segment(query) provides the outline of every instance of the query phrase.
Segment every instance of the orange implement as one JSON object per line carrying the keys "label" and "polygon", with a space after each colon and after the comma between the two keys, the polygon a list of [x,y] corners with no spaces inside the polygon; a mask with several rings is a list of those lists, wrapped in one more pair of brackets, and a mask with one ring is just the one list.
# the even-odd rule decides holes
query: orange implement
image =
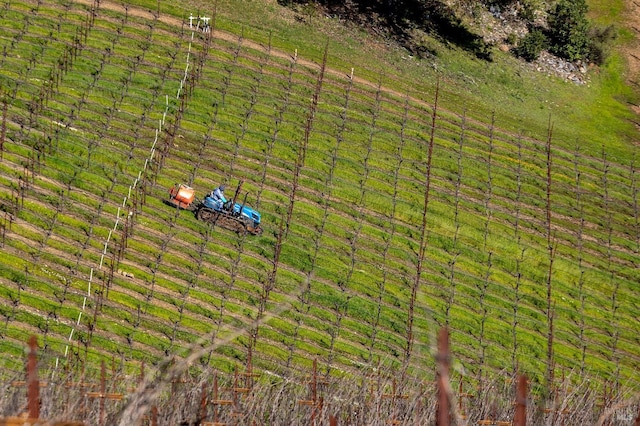
{"label": "orange implement", "polygon": [[171,188],[169,192],[170,196],[168,202],[173,205],[177,207],[185,209],[189,209],[195,198],[195,190],[187,185],[181,184],[177,184]]}

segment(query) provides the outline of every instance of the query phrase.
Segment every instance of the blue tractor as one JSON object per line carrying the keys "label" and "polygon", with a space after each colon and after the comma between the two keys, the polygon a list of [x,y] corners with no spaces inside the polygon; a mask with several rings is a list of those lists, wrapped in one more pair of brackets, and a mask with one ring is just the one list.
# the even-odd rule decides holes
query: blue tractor
{"label": "blue tractor", "polygon": [[209,195],[205,196],[204,200],[196,206],[195,212],[198,219],[207,222],[218,225],[227,229],[233,230],[239,233],[249,233],[253,235],[261,235],[264,229],[260,226],[261,218],[260,213],[254,209],[246,205],[247,192],[245,195],[242,204],[235,202],[238,198],[243,181],[240,181],[237,188],[233,199],[223,204],[220,200],[216,200]]}

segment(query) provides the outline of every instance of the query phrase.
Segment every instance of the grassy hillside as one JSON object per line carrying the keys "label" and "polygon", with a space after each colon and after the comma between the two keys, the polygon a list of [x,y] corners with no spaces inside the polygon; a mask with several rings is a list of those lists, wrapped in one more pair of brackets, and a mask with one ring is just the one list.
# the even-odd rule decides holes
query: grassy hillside
{"label": "grassy hillside", "polygon": [[[25,1],[0,3],[2,117],[0,298],[3,372],[21,371],[24,333],[36,333],[50,357],[63,361],[76,353],[91,364],[115,356],[129,365],[152,364],[169,355],[184,355],[199,338],[206,351],[200,362],[229,371],[252,352],[256,368],[276,371],[307,370],[316,357],[323,371],[344,374],[369,371],[379,363],[417,377],[433,378],[432,352],[437,328],[449,325],[457,371],[477,383],[501,371],[518,369],[542,384],[549,369],[637,387],[640,364],[638,269],[640,234],[633,122],[624,102],[635,99],[618,74],[622,60],[615,56],[584,88],[543,76],[500,52],[492,64],[471,59],[455,49],[432,62],[403,59],[403,52],[383,48],[319,15],[305,23],[273,3],[219,1],[216,8],[158,3],[121,4]],[[264,235],[257,237],[240,235],[199,222],[191,212],[174,210],[164,203],[169,187],[178,181],[192,185],[201,197],[222,181],[233,187],[243,178],[248,203],[262,212]],[[189,29],[190,15],[215,17],[213,34]]]}

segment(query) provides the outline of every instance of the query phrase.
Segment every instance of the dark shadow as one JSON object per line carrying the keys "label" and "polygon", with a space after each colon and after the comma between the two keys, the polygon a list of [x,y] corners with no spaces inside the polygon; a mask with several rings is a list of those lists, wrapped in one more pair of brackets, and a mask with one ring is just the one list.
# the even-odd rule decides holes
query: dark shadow
{"label": "dark shadow", "polygon": [[[364,27],[377,35],[391,38],[413,53],[419,54],[421,48],[412,37],[412,29],[420,29],[443,41],[459,47],[473,54],[481,60],[492,61],[491,46],[484,41],[481,36],[470,31],[462,21],[456,16],[454,10],[439,0],[405,0],[401,2],[385,0],[353,0],[349,2],[330,0],[317,0],[314,5],[321,6],[326,14],[337,17]],[[299,7],[308,4],[308,0],[278,0],[279,4],[284,6]]]}
{"label": "dark shadow", "polygon": [[470,31],[458,17],[454,13],[450,7],[441,3],[436,3],[430,10],[426,11],[425,30],[429,32],[435,37],[447,42],[451,43],[469,52],[474,54],[477,58],[488,61],[492,61],[491,46],[485,42],[481,36]]}

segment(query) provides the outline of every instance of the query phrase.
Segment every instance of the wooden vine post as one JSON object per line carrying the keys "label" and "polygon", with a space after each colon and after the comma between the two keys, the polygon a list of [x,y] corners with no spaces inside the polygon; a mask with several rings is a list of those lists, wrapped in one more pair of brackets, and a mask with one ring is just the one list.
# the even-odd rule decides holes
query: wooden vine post
{"label": "wooden vine post", "polygon": [[444,327],[440,329],[438,337],[438,352],[436,360],[438,368],[437,373],[437,403],[436,426],[450,426],[449,394],[447,391],[449,384],[449,371],[450,363],[449,338],[448,329]]}
{"label": "wooden vine post", "polygon": [[214,376],[213,391],[213,397],[211,402],[214,406],[214,410],[213,423],[206,422],[205,425],[217,426],[221,426],[226,423],[219,422],[219,407],[225,405],[234,405],[234,400],[226,399],[221,399],[219,396],[219,390],[218,377],[216,372]]}
{"label": "wooden vine post", "polygon": [[[233,410],[230,415],[236,418],[235,422],[237,425],[237,418],[243,419],[246,415],[240,403],[242,395],[250,396],[253,389],[253,379],[257,374],[252,373],[251,366],[251,356],[249,355],[247,363],[247,371],[244,373],[239,373],[237,365],[234,372],[233,384],[231,388],[224,389],[220,389],[218,379],[217,372],[214,376],[213,393],[211,402],[214,407],[213,422],[204,421],[200,423],[203,426],[223,426],[227,424],[220,421],[220,406],[231,406]],[[203,387],[203,397],[201,401],[201,419],[207,418],[207,408],[206,404],[207,398],[206,391]],[[229,390],[233,393],[231,399],[224,399],[220,397],[220,390]]]}
{"label": "wooden vine post", "polygon": [[207,416],[208,397],[207,390],[207,386],[204,382],[201,387],[201,392],[200,407],[198,415],[197,424],[206,425],[207,422],[203,421]]}
{"label": "wooden vine post", "polygon": [[99,425],[105,425],[105,400],[112,400],[119,401],[123,399],[123,394],[119,393],[106,393],[106,370],[104,361],[101,362],[101,367],[100,392],[88,392],[87,397],[91,398],[95,398],[100,400],[100,406]]}
{"label": "wooden vine post", "polygon": [[27,401],[27,411],[16,417],[8,417],[0,420],[0,426],[28,425],[37,423],[40,419],[40,387],[47,385],[38,381],[37,362],[37,342],[36,337],[32,335],[29,340],[29,351],[25,367],[26,375],[26,381],[15,381],[11,383],[12,387],[26,387]]}
{"label": "wooden vine post", "polygon": [[230,406],[234,408],[230,415],[236,417],[236,423],[238,418],[243,419],[246,415],[241,406],[240,401],[243,395],[248,398],[251,397],[254,384],[254,378],[260,376],[252,371],[252,352],[250,347],[247,358],[246,372],[240,373],[236,365],[234,373],[233,387],[226,389],[232,392],[232,399],[223,399],[219,396],[221,390],[219,386],[217,372],[214,376],[213,391],[211,402],[214,407],[213,422],[203,421],[208,415],[207,403],[208,397],[206,393],[206,389],[203,385],[200,412],[201,426],[223,426],[227,423],[220,422],[220,406]]}
{"label": "wooden vine post", "polygon": [[518,380],[515,405],[516,406],[515,411],[513,422],[513,426],[526,426],[526,417],[527,395],[527,379],[525,375],[520,375]]}
{"label": "wooden vine post", "polygon": [[397,389],[396,380],[394,379],[392,383],[392,393],[383,393],[381,396],[382,399],[391,399],[391,406],[392,412],[391,417],[388,421],[388,424],[393,425],[398,425],[403,424],[401,420],[396,419],[396,405],[399,400],[404,400],[408,399],[408,395],[404,394],[398,393]]}
{"label": "wooden vine post", "polygon": [[37,341],[36,337],[32,335],[29,340],[29,351],[26,363],[26,381],[21,381],[13,382],[12,385],[17,387],[26,386],[27,390],[27,411],[19,416],[3,418],[0,418],[0,426],[28,426],[45,424],[53,426],[85,426],[82,422],[67,421],[50,423],[40,419],[40,407],[41,403],[40,394],[40,387],[46,386],[46,383],[40,382],[38,378],[37,363]]}
{"label": "wooden vine post", "polygon": [[465,421],[467,417],[465,413],[465,407],[463,401],[465,399],[469,399],[474,397],[473,393],[463,392],[463,379],[461,378],[458,391],[458,411],[460,414],[460,418]]}
{"label": "wooden vine post", "polygon": [[313,373],[311,381],[309,383],[310,390],[311,395],[311,399],[305,400],[300,400],[297,402],[301,405],[311,407],[310,426],[317,426],[316,418],[321,414],[323,407],[324,402],[322,396],[318,396],[318,385],[326,383],[318,379],[317,368],[317,359],[314,359],[313,364]]}
{"label": "wooden vine post", "polygon": [[27,363],[27,386],[28,408],[28,413],[30,418],[37,419],[39,418],[40,408],[40,399],[39,388],[40,384],[38,380],[37,365],[37,343],[35,335],[30,337],[29,344],[29,351]]}
{"label": "wooden vine post", "polygon": [[244,384],[242,390],[247,396],[251,396],[251,392],[253,391],[254,379],[261,375],[253,372],[252,363],[252,351],[251,347],[249,347],[246,366],[246,371],[240,374],[244,377]]}

